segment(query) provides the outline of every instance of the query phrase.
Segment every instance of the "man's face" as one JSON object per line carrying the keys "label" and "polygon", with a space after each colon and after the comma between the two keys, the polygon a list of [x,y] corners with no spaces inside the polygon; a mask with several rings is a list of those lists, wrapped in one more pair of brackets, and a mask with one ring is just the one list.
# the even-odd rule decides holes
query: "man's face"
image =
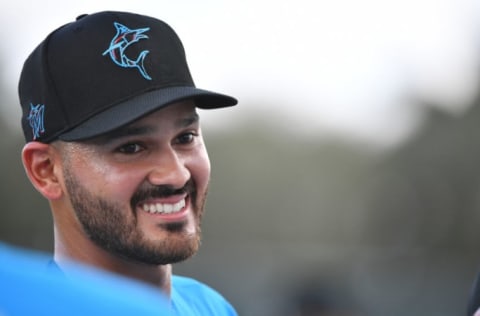
{"label": "man's face", "polygon": [[165,264],[177,262],[188,258],[197,251],[200,241],[200,222],[203,211],[210,173],[210,164],[201,133],[198,119],[193,102],[184,102],[169,106],[118,130],[85,142],[63,143],[64,158],[63,171],[65,183],[65,190],[70,200],[71,207],[81,225],[85,234],[98,246],[120,257],[149,264]]}

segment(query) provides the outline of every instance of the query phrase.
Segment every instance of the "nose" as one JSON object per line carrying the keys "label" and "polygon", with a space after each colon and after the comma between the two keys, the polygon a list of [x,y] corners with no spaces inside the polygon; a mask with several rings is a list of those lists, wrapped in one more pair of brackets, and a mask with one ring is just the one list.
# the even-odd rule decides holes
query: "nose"
{"label": "nose", "polygon": [[184,160],[171,148],[170,149],[163,151],[159,153],[158,158],[154,159],[153,167],[148,176],[148,181],[153,185],[168,185],[172,186],[176,188],[180,188],[184,186],[191,176],[190,172],[186,165]]}

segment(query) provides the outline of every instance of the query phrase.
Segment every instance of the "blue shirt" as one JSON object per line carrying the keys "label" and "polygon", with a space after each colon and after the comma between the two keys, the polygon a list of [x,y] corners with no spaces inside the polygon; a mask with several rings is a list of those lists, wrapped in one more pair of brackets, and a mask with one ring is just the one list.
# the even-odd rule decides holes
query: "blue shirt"
{"label": "blue shirt", "polygon": [[73,266],[67,278],[60,273],[47,273],[45,264],[49,259],[42,254],[13,247],[0,243],[0,315],[11,316],[38,315],[58,316],[62,315],[77,316],[93,315],[110,316],[129,316],[133,315],[152,316],[164,316],[173,315],[166,298],[157,291],[137,282],[125,278],[117,277],[96,270],[81,266]]}
{"label": "blue shirt", "polygon": [[216,291],[204,284],[190,278],[173,275],[172,280],[171,300],[173,310],[176,315],[191,315],[232,316],[236,316],[237,314],[233,307],[228,301]]}
{"label": "blue shirt", "polygon": [[[217,292],[208,286],[193,279],[174,275],[172,277],[171,303],[156,289],[139,282],[81,265],[72,264],[69,268],[68,277],[64,275],[55,262],[42,253],[30,251],[9,246],[0,242],[0,316],[44,315],[55,316],[61,315],[78,316],[90,315],[115,316],[139,315],[144,316],[238,316],[233,307]],[[48,268],[44,265],[50,261]]]}

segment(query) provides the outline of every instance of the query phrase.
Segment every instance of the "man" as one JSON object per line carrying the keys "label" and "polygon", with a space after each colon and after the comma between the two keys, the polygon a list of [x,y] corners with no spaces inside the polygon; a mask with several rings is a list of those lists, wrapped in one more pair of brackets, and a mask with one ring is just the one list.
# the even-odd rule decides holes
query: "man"
{"label": "man", "polygon": [[170,297],[173,310],[182,315],[235,315],[234,309],[214,290],[193,280],[172,275],[171,264],[187,259],[197,251],[200,241],[200,226],[210,173],[209,159],[203,141],[196,108],[216,108],[236,105],[237,101],[232,97],[196,88],[189,71],[180,39],[168,25],[154,18],[123,12],[102,12],[81,16],[77,20],[54,31],[33,51],[24,64],[19,85],[20,102],[22,107],[22,125],[26,141],[22,154],[25,170],[34,187],[49,201],[54,221],[54,265],[67,274],[66,262],[75,260],[155,285]]}

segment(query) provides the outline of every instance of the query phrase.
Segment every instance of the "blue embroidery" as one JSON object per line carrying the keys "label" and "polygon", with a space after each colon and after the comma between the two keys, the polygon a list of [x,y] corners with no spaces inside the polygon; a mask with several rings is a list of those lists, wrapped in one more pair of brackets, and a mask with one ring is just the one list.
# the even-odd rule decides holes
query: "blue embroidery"
{"label": "blue embroidery", "polygon": [[27,118],[32,129],[33,133],[33,138],[34,140],[40,137],[40,135],[44,133],[45,132],[44,125],[44,111],[45,105],[41,104],[36,105],[30,104],[31,106],[29,115]]}
{"label": "blue embroidery", "polygon": [[125,54],[126,48],[132,44],[142,39],[148,39],[149,36],[142,34],[150,30],[150,27],[133,30],[117,22],[113,22],[117,32],[110,43],[110,47],[101,55],[109,54],[113,62],[119,66],[126,68],[137,68],[145,79],[150,80],[152,79],[147,73],[144,67],[144,60],[149,51],[147,50],[142,51],[136,60],[134,61],[128,58]]}

